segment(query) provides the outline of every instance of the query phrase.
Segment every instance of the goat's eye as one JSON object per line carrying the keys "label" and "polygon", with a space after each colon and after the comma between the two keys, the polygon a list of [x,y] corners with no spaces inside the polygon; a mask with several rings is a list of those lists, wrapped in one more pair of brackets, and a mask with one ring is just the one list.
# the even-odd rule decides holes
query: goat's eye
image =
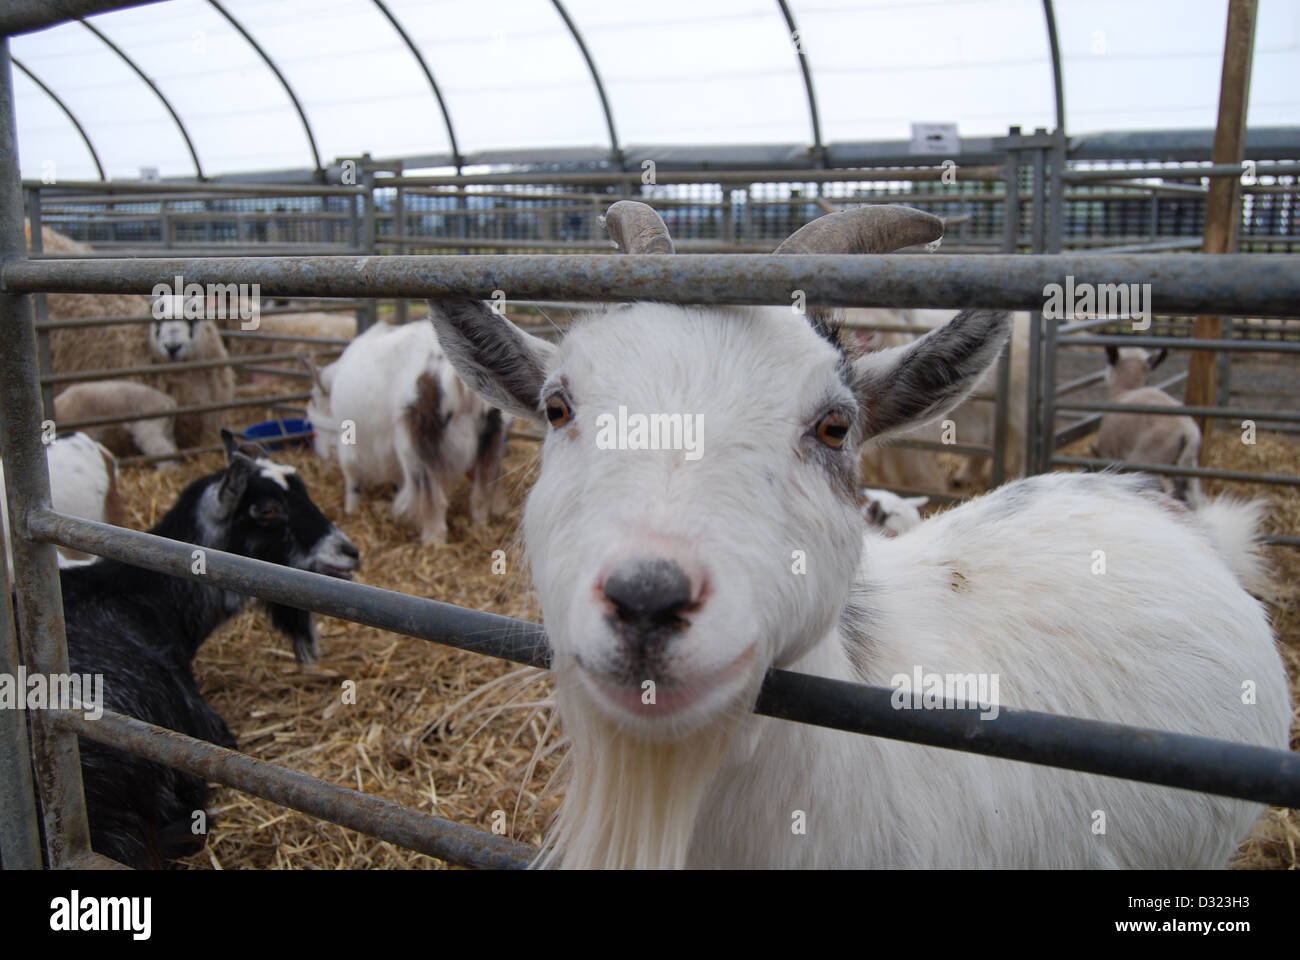
{"label": "goat's eye", "polygon": [[279,505],[273,502],[265,502],[267,503],[255,504],[250,508],[250,512],[254,519],[264,522],[269,522],[282,518],[283,513]]}
{"label": "goat's eye", "polygon": [[836,413],[827,413],[817,423],[815,429],[817,439],[825,445],[833,449],[840,449],[847,438],[850,428],[850,422],[843,416]]}
{"label": "goat's eye", "polygon": [[546,402],[546,415],[551,427],[557,428],[567,424],[572,418],[571,408],[563,396],[557,393],[550,396]]}

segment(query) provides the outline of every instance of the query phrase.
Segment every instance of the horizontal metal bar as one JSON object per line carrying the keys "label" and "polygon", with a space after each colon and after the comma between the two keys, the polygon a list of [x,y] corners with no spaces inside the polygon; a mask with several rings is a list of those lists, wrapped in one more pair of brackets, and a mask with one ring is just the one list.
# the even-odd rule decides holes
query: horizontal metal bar
{"label": "horizontal metal bar", "polygon": [[1055,409],[1059,411],[1117,413],[1126,413],[1148,415],[1205,417],[1229,420],[1258,420],[1291,423],[1300,423],[1300,413],[1294,412],[1257,409],[1240,409],[1212,406],[1170,406],[1143,404],[1127,404],[1111,402],[1095,402],[1091,403],[1057,403]]}
{"label": "horizontal metal bar", "polygon": [[427,855],[460,866],[496,869],[525,869],[539,851],[513,839],[423,813],[403,805],[366,794],[108,710],[97,720],[86,719],[83,712],[63,709],[50,711],[56,724],[83,737],[172,767]]}
{"label": "horizontal metal bar", "polygon": [[1265,534],[1258,539],[1265,544],[1283,546],[1296,548],[1300,548],[1300,537],[1285,535],[1271,535]]}
{"label": "horizontal metal bar", "polygon": [[430,256],[168,259],[125,261],[108,260],[12,261],[4,265],[2,289],[11,293],[50,291],[116,293],[146,292],[182,273],[190,283],[260,283],[262,296],[349,296],[409,298],[488,297],[499,288],[512,299],[547,298],[611,301],[652,300],[747,304],[790,303],[794,291],[802,290],[810,303],[847,306],[1043,308],[1045,287],[1074,276],[1076,284],[1151,283],[1153,312],[1293,317],[1300,298],[1300,259],[1286,254],[1092,256],[1077,254],[1030,256],[1004,255],[900,256],[802,255],[719,255],[462,256]]}
{"label": "horizontal metal bar", "polygon": [[[894,691],[772,669],[765,680],[755,711],[761,714],[819,726],[1173,786],[1300,808],[1300,757],[1287,752],[1003,707],[997,719],[982,720],[979,710],[896,710],[891,703]],[[28,530],[33,539],[72,547],[166,573],[400,633],[538,667],[549,667],[550,646],[542,626],[207,549],[207,574],[192,573],[193,546],[44,510],[32,514]]]}
{"label": "horizontal metal bar", "polygon": [[894,690],[775,670],[768,674],[755,709],[762,714],[807,723],[808,704],[814,704],[822,725],[872,735],[1085,772],[1300,808],[1300,756],[1286,751],[1104,722],[1001,707],[996,718],[982,719],[979,709],[897,710],[892,703]]}
{"label": "horizontal metal bar", "polygon": [[[161,412],[141,413],[92,418],[58,424],[59,431],[68,431],[154,419],[170,419],[178,416],[204,413],[230,409],[268,407],[278,402],[311,399],[310,391],[276,396],[247,398],[218,403],[187,406]],[[169,454],[163,459],[174,459],[178,454]]]}
{"label": "horizontal metal bar", "polygon": [[1056,397],[1064,396],[1105,380],[1106,370],[1098,370],[1066,382],[1057,387]]}
{"label": "horizontal metal bar", "polygon": [[337,347],[346,347],[352,340],[341,338],[286,334],[260,330],[249,331],[233,330],[221,330],[220,334],[223,338],[232,339],[245,339],[296,343]]}
{"label": "horizontal metal bar", "polygon": [[[1121,167],[1105,169],[1073,170],[1064,171],[1062,177],[1066,182],[1079,183],[1105,181],[1129,178],[1159,177],[1172,179],[1208,177],[1240,177],[1248,168],[1241,164],[1214,164],[1198,166],[1181,166],[1174,163],[1151,167]],[[1257,176],[1300,175],[1300,163],[1284,163],[1258,163],[1253,167]]]}
{"label": "horizontal metal bar", "polygon": [[[683,171],[656,169],[656,184],[794,182],[939,181],[946,169],[939,165],[919,165],[915,167],[885,167],[869,169],[804,170],[780,169]],[[426,187],[489,184],[513,185],[539,178],[536,174],[501,173],[495,174],[384,177],[376,179],[376,187]],[[602,185],[619,183],[640,184],[643,173],[639,168],[631,171],[613,171],[594,173],[556,173],[542,176],[540,180],[545,183]],[[1000,166],[984,165],[960,168],[959,178],[964,181],[1001,181],[1006,175]]]}
{"label": "horizontal metal bar", "polygon": [[[137,323],[151,323],[156,319],[150,314],[133,314],[102,317],[85,317],[53,319],[33,324],[36,330],[49,330],[132,324]],[[306,312],[341,312],[352,311],[363,305],[364,301],[354,298],[346,301],[283,307],[264,307],[259,310],[260,317],[296,314]]]}
{"label": "horizontal metal bar", "polygon": [[1173,465],[1161,465],[1109,460],[1096,458],[1052,455],[1049,459],[1051,465],[1080,466],[1100,469],[1111,468],[1127,472],[1143,472],[1174,476],[1198,477],[1254,483],[1293,486],[1300,486],[1300,476],[1291,476],[1276,474],[1266,474],[1199,467],[1192,468]]}
{"label": "horizontal metal bar", "polygon": [[901,438],[889,442],[890,447],[900,447],[919,450],[953,454],[979,458],[991,458],[993,454],[992,448],[970,445],[937,443],[906,438]]}
{"label": "horizontal metal bar", "polygon": [[35,263],[87,260],[119,259],[123,260],[156,259],[181,255],[191,257],[216,258],[236,256],[254,258],[313,256],[338,256],[353,253],[361,249],[345,242],[333,244],[315,243],[287,244],[250,244],[245,241],[232,241],[228,243],[187,244],[183,243],[122,247],[101,246],[90,252],[66,252],[30,255],[29,261]]}
{"label": "horizontal metal bar", "polygon": [[[1092,255],[1107,254],[1113,255],[1120,254],[1147,253],[1174,250],[1200,250],[1203,246],[1203,239],[1199,237],[1193,238],[1172,238],[1144,243],[1130,244],[1123,244],[1116,246],[1102,246],[1091,250]],[[1067,239],[1067,243],[1078,243],[1073,239]]]}
{"label": "horizontal metal bar", "polygon": [[1300,353],[1300,341],[1247,340],[1243,339],[1203,339],[1188,337],[1163,337],[1136,335],[1099,335],[1083,336],[1074,335],[1056,338],[1058,346],[1085,347],[1119,346],[1167,348],[1173,350],[1202,350],[1279,353]]}
{"label": "horizontal metal bar", "polygon": [[[361,196],[366,192],[364,187],[333,184],[307,185],[284,184],[280,185],[247,184],[211,181],[171,181],[155,182],[135,181],[61,180],[54,184],[48,184],[39,179],[23,179],[23,189],[41,192],[50,202],[81,203],[92,202],[101,194],[178,194],[171,199],[184,200],[219,199],[232,196],[274,197],[315,197],[328,195]],[[71,196],[78,192],[93,195],[89,197]],[[128,202],[117,196],[114,202]],[[0,16],[0,28],[4,17]]]}
{"label": "horizontal metal bar", "polygon": [[41,384],[54,384],[111,379],[142,375],[165,374],[225,367],[241,364],[256,365],[297,359],[298,353],[285,353],[261,355],[251,354],[214,360],[163,363],[108,369],[77,371],[46,375],[40,378]]}
{"label": "horizontal metal bar", "polygon": [[539,667],[549,666],[549,646],[541,626],[352,582],[345,581],[214,550],[207,550],[207,575],[197,577],[191,571],[193,545],[44,510],[32,516],[29,530],[35,540],[69,545],[74,539],[85,551],[160,572],[213,584],[233,591],[423,639]]}

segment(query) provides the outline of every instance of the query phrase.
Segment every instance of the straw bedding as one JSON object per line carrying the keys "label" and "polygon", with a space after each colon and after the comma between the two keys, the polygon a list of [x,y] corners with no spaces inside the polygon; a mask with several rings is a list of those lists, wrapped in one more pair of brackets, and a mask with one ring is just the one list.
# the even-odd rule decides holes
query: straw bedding
{"label": "straw bedding", "polygon": [[[200,687],[248,754],[440,816],[489,829],[504,816],[510,836],[536,845],[560,797],[543,789],[562,754],[546,703],[550,688],[545,675],[512,664],[337,620],[320,619],[322,658],[317,668],[298,669],[286,639],[272,632],[264,613],[250,609],[220,630],[203,647],[195,664]],[[343,515],[341,479],[336,466],[323,464],[307,451],[280,452],[277,458],[296,465],[315,500],[363,550],[361,582],[525,619],[540,619],[536,601],[521,565],[516,535],[524,496],[536,475],[536,444],[514,441],[506,459],[511,511],[481,536],[469,528],[466,490],[459,491],[449,514],[450,544],[443,548],[422,547],[415,532],[394,524],[388,498],[370,498],[356,518]],[[219,785],[210,802],[216,818],[207,849],[183,864],[194,869],[441,868],[442,863]],[[124,468],[121,480],[132,526],[145,529],[161,517],[186,482],[222,466],[220,457],[210,454],[169,473],[143,468]],[[1300,703],[1300,552],[1276,547],[1269,551],[1279,573],[1272,614]],[[1253,448],[1240,445],[1235,434],[1220,433],[1209,441],[1210,463],[1227,468],[1293,472],[1300,450],[1298,441],[1262,432]],[[1234,865],[1247,868],[1296,869],[1300,816],[1274,808],[1260,823]],[[1300,490],[1235,488],[1271,500],[1270,523],[1278,531],[1300,530]],[[492,551],[506,551],[507,574],[492,573]],[[343,681],[356,681],[356,704],[342,702]]]}

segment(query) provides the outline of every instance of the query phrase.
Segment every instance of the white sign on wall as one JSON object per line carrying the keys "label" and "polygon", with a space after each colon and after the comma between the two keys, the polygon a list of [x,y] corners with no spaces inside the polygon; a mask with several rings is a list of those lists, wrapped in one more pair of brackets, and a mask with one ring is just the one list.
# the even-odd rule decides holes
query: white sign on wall
{"label": "white sign on wall", "polygon": [[147,183],[160,183],[160,172],[158,167],[140,167],[140,181]]}
{"label": "white sign on wall", "polygon": [[909,152],[913,154],[932,154],[955,155],[960,153],[960,143],[956,123],[914,123],[911,125],[912,137]]}

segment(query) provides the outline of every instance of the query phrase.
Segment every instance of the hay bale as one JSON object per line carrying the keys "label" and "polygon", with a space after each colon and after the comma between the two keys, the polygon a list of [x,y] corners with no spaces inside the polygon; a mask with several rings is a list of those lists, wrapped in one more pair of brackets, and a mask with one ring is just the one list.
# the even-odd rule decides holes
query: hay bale
{"label": "hay bale", "polygon": [[[67,373],[97,369],[113,369],[145,362],[148,355],[148,325],[137,323],[94,327],[50,330],[51,371],[55,373]],[[47,315],[52,320],[97,317],[140,315],[150,313],[150,300],[143,295],[123,294],[46,293]],[[42,230],[43,250],[48,253],[89,253],[94,249],[44,226]],[[30,250],[30,221],[26,225],[28,245]],[[68,385],[55,386],[56,395]]]}

